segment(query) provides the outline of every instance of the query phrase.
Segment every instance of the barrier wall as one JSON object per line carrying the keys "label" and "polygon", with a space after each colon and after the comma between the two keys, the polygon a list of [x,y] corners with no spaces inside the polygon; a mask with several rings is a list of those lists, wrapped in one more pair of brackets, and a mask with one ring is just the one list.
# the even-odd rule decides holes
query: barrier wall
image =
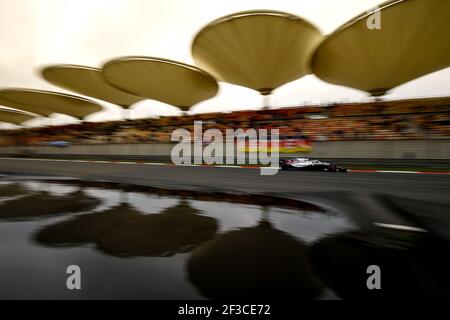
{"label": "barrier wall", "polygon": [[[313,144],[314,150],[307,154],[286,154],[281,156],[295,157],[296,156],[307,156],[312,158],[327,159],[327,158],[334,159],[338,158],[349,159],[355,158],[378,159],[425,159],[450,160],[450,140],[389,140],[387,141],[347,141],[325,142],[316,142]],[[26,154],[31,154],[37,156],[46,156],[53,157],[57,156],[94,157],[127,158],[141,159],[170,156],[172,149],[176,144],[161,143],[159,144],[124,144],[90,145],[73,145],[63,148],[44,146],[22,147],[0,147],[0,156],[18,156]]]}

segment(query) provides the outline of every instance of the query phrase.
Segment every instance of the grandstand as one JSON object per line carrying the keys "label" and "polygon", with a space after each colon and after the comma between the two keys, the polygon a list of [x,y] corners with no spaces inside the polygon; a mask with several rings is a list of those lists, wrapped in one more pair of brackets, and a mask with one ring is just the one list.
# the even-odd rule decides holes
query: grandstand
{"label": "grandstand", "polygon": [[178,128],[193,130],[194,121],[204,121],[204,130],[211,128],[224,130],[231,128],[280,129],[281,137],[301,136],[311,141],[396,140],[450,139],[450,97],[402,100],[392,101],[377,101],[362,103],[346,103],[323,106],[316,105],[255,111],[241,111],[229,113],[210,113],[146,119],[95,123],[87,122],[70,125],[2,131],[0,145],[41,145],[56,141],[64,141],[75,144],[165,143],[170,142],[172,131]]}

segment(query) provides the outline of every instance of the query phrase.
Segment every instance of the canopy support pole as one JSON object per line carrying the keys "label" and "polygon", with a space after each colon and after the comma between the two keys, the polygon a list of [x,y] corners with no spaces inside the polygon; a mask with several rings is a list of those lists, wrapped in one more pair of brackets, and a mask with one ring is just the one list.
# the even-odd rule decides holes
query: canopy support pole
{"label": "canopy support pole", "polygon": [[129,108],[127,108],[123,107],[122,110],[122,116],[123,120],[127,121],[130,120],[130,116],[131,112]]}
{"label": "canopy support pole", "polygon": [[270,108],[270,95],[263,95],[263,109],[266,110]]}

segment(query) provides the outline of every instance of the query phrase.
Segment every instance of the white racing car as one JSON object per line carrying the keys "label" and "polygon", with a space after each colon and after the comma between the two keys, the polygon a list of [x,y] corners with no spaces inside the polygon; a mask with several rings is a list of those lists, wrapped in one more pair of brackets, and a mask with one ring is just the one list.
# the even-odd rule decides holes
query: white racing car
{"label": "white racing car", "polygon": [[306,158],[294,158],[292,159],[280,159],[280,165],[281,169],[287,171],[291,170],[294,171],[317,171],[338,172],[345,172],[349,171],[346,168],[340,167],[336,165],[318,160],[314,160]]}

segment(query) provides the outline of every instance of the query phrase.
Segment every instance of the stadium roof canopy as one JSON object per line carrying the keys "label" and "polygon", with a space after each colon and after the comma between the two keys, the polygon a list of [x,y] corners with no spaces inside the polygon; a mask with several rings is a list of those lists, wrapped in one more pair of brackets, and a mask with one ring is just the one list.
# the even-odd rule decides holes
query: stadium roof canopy
{"label": "stadium roof canopy", "polygon": [[154,100],[157,100],[177,107],[185,111],[190,109],[194,105],[200,102],[211,98],[217,94],[218,90],[218,85],[216,80],[211,76],[205,72],[193,66],[169,60],[149,57],[127,57],[114,60],[106,64],[103,68],[103,74],[106,81],[117,88],[132,94]]}
{"label": "stadium roof canopy", "polygon": [[351,20],[325,39],[319,46],[312,60],[312,70],[320,79],[334,84],[346,86],[365,91],[375,96],[381,96],[393,88],[422,76],[450,66],[450,0],[395,0],[384,2],[380,7],[381,29],[369,29],[368,21],[375,12],[367,12]]}
{"label": "stadium roof canopy", "polygon": [[34,115],[19,112],[12,110],[4,109],[0,108],[0,122],[10,123],[13,124],[20,125],[24,122],[32,119],[36,117]]}
{"label": "stadium roof canopy", "polygon": [[44,116],[48,116],[53,113],[58,113],[67,115],[82,119],[91,114],[102,110],[101,106],[94,102],[83,98],[65,94],[53,92],[27,89],[5,89],[0,91],[0,104],[5,106],[10,107]]}
{"label": "stadium roof canopy", "polygon": [[42,71],[42,76],[49,82],[60,87],[71,91],[115,104],[127,109],[139,101],[143,100],[143,98],[123,92],[107,83],[102,76],[101,69],[83,66],[67,65],[57,65],[44,68]]}
{"label": "stadium roof canopy", "polygon": [[313,50],[323,37],[321,33],[314,25],[299,17],[291,14],[275,11],[259,10],[241,12],[226,16],[212,22],[201,30],[196,36],[192,45],[192,54],[195,61],[198,66],[209,72],[219,80],[239,85],[253,89],[264,95],[268,95],[277,88],[287,83],[300,78],[309,73],[309,60]]}

